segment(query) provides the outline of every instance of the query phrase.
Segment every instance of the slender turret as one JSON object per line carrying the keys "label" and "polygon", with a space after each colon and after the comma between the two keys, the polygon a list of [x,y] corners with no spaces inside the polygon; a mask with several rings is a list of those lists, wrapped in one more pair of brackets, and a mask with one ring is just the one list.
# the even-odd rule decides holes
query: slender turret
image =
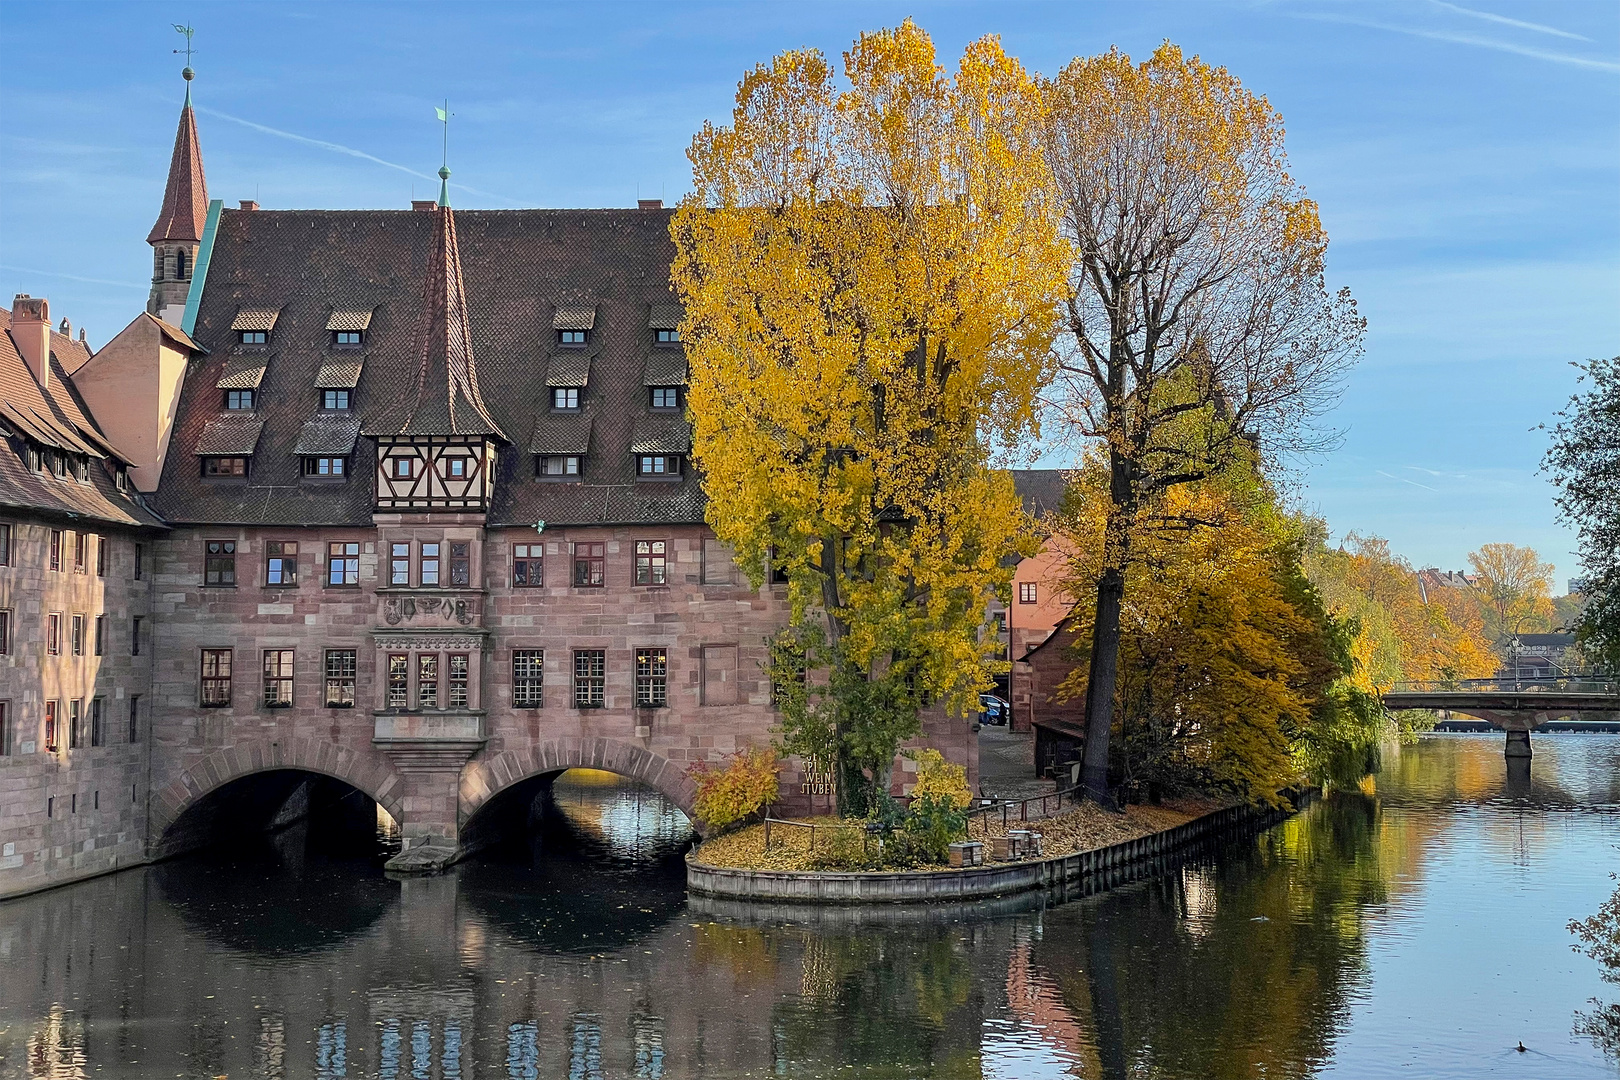
{"label": "slender turret", "polygon": [[147,239],[154,249],[154,269],[148,312],[174,325],[181,323],[198,248],[203,232],[208,206],[207,190],[190,89],[195,72],[188,66],[181,72],[187,88],[181,112],[161,212]]}

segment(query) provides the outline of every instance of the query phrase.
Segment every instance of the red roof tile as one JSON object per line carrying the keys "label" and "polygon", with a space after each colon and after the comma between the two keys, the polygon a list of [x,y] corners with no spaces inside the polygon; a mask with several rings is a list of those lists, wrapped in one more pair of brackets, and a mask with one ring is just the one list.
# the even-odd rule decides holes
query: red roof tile
{"label": "red roof tile", "polygon": [[205,223],[208,201],[205,177],[193,110],[190,104],[189,97],[181,112],[161,213],[147,238],[147,243],[178,240],[200,242]]}

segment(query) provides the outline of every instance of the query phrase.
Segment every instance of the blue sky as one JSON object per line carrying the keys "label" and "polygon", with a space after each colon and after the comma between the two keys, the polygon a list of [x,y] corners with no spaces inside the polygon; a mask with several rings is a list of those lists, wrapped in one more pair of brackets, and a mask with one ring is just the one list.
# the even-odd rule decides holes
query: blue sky
{"label": "blue sky", "polygon": [[1565,402],[1575,383],[1570,361],[1620,352],[1620,3],[1525,3],[1404,3],[676,4],[9,4],[0,40],[0,297],[42,293],[98,346],[142,308],[151,261],[144,237],[157,213],[182,90],[173,21],[196,26],[195,96],[211,196],[258,199],[267,208],[402,208],[434,191],[440,135],[431,107],[451,99],[453,200],[460,207],[630,206],[638,196],[676,200],[689,184],[684,148],[705,118],[724,119],[744,69],[784,49],[816,47],[836,56],[859,31],[916,17],[950,65],[968,40],[992,31],[1029,66],[1044,73],[1113,45],[1142,56],[1165,38],[1230,69],[1283,112],[1294,170],[1320,204],[1331,240],[1329,284],[1351,287],[1370,323],[1366,354],[1330,422],[1345,433],[1337,453],[1299,468],[1300,498],[1335,528],[1381,534],[1416,564],[1461,567],[1468,551],[1489,540],[1533,545],[1558,566],[1559,584],[1576,570],[1572,536],[1555,523],[1550,490],[1536,472],[1546,435],[1533,429]]}

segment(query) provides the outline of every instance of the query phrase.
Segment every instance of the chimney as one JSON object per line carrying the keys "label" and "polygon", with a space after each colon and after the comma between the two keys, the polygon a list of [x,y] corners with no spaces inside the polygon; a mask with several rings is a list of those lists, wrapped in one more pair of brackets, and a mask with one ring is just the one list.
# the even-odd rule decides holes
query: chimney
{"label": "chimney", "polygon": [[256,211],[260,208],[258,202],[254,200],[239,200],[239,207],[241,211]]}
{"label": "chimney", "polygon": [[638,210],[661,210],[663,207],[662,199],[638,199]]}
{"label": "chimney", "polygon": [[11,333],[25,362],[41,386],[49,389],[49,366],[51,326],[47,299],[33,298],[26,294],[16,294],[13,305]]}
{"label": "chimney", "polygon": [[430,212],[435,211],[438,205],[437,200],[416,200],[412,199],[412,211]]}

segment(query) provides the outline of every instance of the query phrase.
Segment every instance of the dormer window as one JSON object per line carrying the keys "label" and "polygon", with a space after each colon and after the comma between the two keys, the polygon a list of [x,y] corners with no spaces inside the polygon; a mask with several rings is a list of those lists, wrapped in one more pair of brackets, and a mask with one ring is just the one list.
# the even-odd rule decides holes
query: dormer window
{"label": "dormer window", "polygon": [[644,477],[678,477],[680,473],[680,457],[669,455],[643,455],[638,457],[637,475]]}
{"label": "dormer window", "polygon": [[227,390],[225,396],[225,408],[229,411],[250,411],[254,408],[255,400],[255,390]]}
{"label": "dormer window", "polygon": [[576,387],[553,387],[552,392],[552,408],[559,410],[577,411],[580,406],[580,389]]}
{"label": "dormer window", "polygon": [[650,394],[650,407],[654,409],[675,409],[679,407],[679,391],[677,387],[652,387],[648,389]]}
{"label": "dormer window", "polygon": [[536,459],[536,477],[555,479],[577,477],[580,472],[581,457],[575,455],[539,455]]}
{"label": "dormer window", "polygon": [[362,344],[363,332],[358,330],[338,330],[333,332],[333,345],[338,348],[360,348]]}
{"label": "dormer window", "polygon": [[312,457],[303,458],[303,472],[305,476],[333,478],[340,478],[346,475],[346,459],[342,457]]}
{"label": "dormer window", "polygon": [[679,330],[675,328],[656,329],[656,342],[660,344],[678,344],[681,340]]}
{"label": "dormer window", "polygon": [[240,330],[239,335],[239,343],[246,345],[267,345],[268,332],[263,330]]}
{"label": "dormer window", "polygon": [[350,391],[346,389],[340,389],[334,390],[330,389],[323,391],[322,402],[322,410],[334,412],[347,412],[350,408]]}
{"label": "dormer window", "polygon": [[563,329],[558,331],[558,340],[560,345],[582,347],[587,343],[588,330]]}
{"label": "dormer window", "polygon": [[244,478],[248,473],[248,459],[243,456],[210,456],[202,458],[202,476],[212,478]]}

